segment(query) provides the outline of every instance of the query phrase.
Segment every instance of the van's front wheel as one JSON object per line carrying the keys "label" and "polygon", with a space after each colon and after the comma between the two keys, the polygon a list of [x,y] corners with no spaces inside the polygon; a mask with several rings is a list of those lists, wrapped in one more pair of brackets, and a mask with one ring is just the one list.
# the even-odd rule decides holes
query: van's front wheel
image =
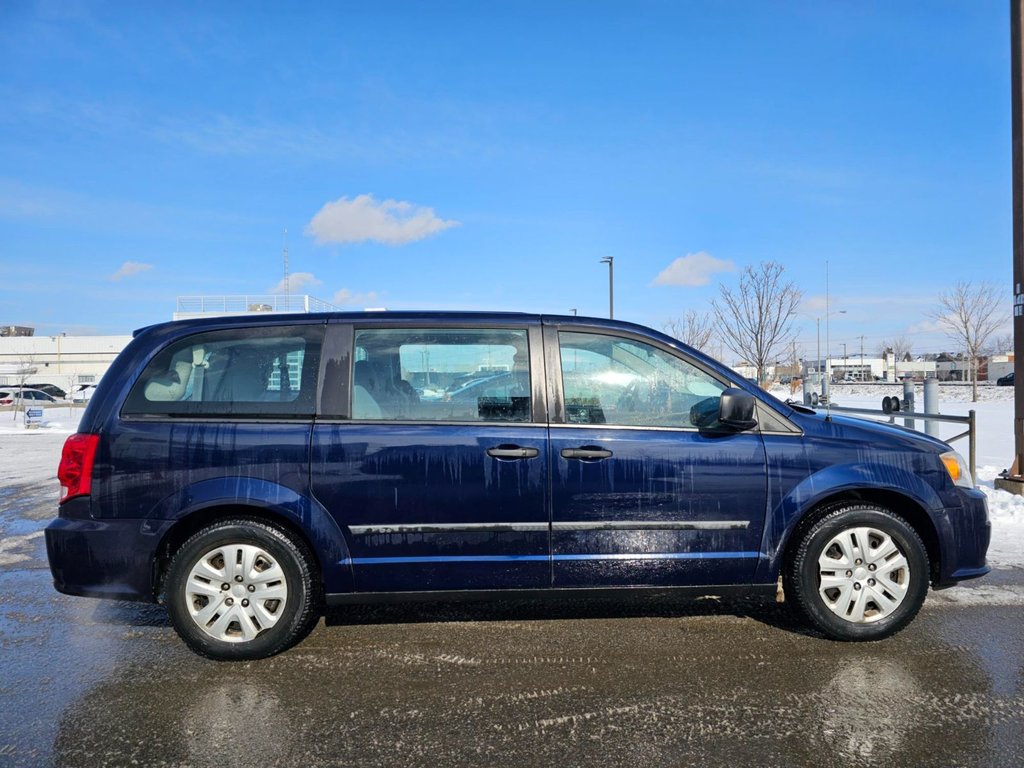
{"label": "van's front wheel", "polygon": [[267,657],[283,651],[308,634],[319,618],[319,602],[311,556],[305,546],[293,540],[278,529],[250,519],[231,519],[218,522],[201,530],[188,539],[174,555],[167,574],[166,597],[170,617],[179,636],[198,654],[218,660],[249,660]]}
{"label": "van's front wheel", "polygon": [[803,535],[784,575],[786,591],[813,625],[830,637],[840,640],[878,640],[898,632],[914,618],[925,600],[929,582],[929,567],[926,549],[917,532],[905,521],[884,508],[872,505],[852,504],[835,509],[811,526]]}

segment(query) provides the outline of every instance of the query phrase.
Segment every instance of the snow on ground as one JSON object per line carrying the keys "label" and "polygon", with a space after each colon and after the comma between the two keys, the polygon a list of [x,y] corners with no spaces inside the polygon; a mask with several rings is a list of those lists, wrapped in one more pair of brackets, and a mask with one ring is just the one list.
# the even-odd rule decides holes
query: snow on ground
{"label": "snow on ground", "polygon": [[[990,565],[1000,568],[1024,568],[1024,498],[994,488],[994,478],[1011,462],[1014,450],[1013,431],[1013,387],[979,387],[979,403],[970,403],[970,386],[943,386],[940,390],[940,413],[965,416],[971,408],[977,412],[977,482],[987,497],[994,532],[988,556]],[[3,469],[0,491],[12,486],[33,485],[52,482],[54,499],[57,495],[56,472],[64,439],[76,429],[83,410],[79,407],[57,406],[45,410],[43,427],[36,429],[25,429],[20,414],[16,420],[11,411],[0,411],[0,465]],[[902,396],[902,385],[857,384],[832,386],[833,403],[843,406],[880,409],[882,396]],[[947,440],[965,429],[962,424],[941,424],[938,436]],[[963,439],[952,444],[966,457],[968,451],[967,440]],[[771,393],[783,400],[790,396],[788,388],[777,388]],[[918,408],[923,410],[923,394],[919,385],[916,394]],[[0,531],[0,540],[14,531]]]}
{"label": "snow on ground", "polygon": [[83,411],[82,407],[56,406],[44,409],[43,425],[39,428],[25,429],[22,414],[7,410],[0,411],[0,465],[3,469],[0,487],[53,480],[56,494],[56,473],[64,440],[76,430]]}

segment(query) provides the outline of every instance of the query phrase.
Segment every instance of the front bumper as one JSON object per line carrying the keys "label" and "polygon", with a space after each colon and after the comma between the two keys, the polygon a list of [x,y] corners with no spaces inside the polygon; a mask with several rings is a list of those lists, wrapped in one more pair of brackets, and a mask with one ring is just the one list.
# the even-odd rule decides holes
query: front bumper
{"label": "front bumper", "polygon": [[152,521],[115,519],[103,520],[60,517],[51,522],[45,531],[48,558],[56,590],[69,595],[155,602],[154,589],[155,552],[159,544],[161,530],[152,526]]}
{"label": "front bumper", "polygon": [[991,529],[986,496],[980,490],[959,488],[958,492],[961,502],[961,507],[947,510],[946,518],[949,529],[942,544],[943,555],[940,573],[933,586],[939,588],[949,587],[961,581],[979,577],[988,573],[990,569],[986,562],[986,556],[991,538]]}

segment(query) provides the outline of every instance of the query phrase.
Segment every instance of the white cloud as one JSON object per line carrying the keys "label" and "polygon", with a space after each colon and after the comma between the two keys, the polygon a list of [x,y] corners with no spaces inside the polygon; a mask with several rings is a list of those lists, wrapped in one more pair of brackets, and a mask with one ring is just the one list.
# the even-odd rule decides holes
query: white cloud
{"label": "white cloud", "polygon": [[331,302],[339,307],[354,306],[360,306],[364,307],[375,304],[380,297],[380,293],[373,291],[362,293],[356,293],[347,288],[343,288],[335,293]]}
{"label": "white cloud", "polygon": [[295,293],[302,292],[304,288],[320,285],[322,281],[316,278],[312,273],[304,272],[297,272],[289,275],[288,280],[288,284],[286,287],[284,278],[268,290],[268,293],[273,294]]}
{"label": "white cloud", "polygon": [[942,333],[949,333],[950,327],[937,318],[926,318],[910,325],[907,329],[907,334]]}
{"label": "white cloud", "polygon": [[736,267],[733,261],[718,259],[702,251],[677,258],[655,278],[654,284],[661,285],[699,286],[708,285],[713,274],[736,271]]}
{"label": "white cloud", "polygon": [[389,245],[402,245],[422,239],[460,224],[453,220],[444,220],[436,216],[432,208],[420,206],[407,202],[390,199],[378,201],[371,195],[363,194],[352,199],[342,197],[335,201],[326,203],[305,228],[306,234],[314,237],[318,244],[331,243],[351,243],[374,241]]}
{"label": "white cloud", "polygon": [[124,278],[133,276],[152,269],[154,265],[150,264],[132,261],[125,261],[117,271],[111,275],[110,280],[118,281]]}

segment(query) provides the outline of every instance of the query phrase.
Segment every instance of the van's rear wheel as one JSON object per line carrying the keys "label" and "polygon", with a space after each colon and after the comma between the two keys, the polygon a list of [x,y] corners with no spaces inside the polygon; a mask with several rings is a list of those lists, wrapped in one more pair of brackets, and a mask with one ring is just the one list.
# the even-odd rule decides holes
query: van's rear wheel
{"label": "van's rear wheel", "polygon": [[891,635],[905,627],[916,615],[925,600],[929,582],[929,567],[926,549],[918,534],[908,523],[885,508],[873,505],[853,504],[836,508],[805,531],[784,575],[786,590],[800,610],[814,626],[830,637],[840,640],[877,640]]}
{"label": "van's rear wheel", "polygon": [[166,598],[172,623],[181,638],[198,654],[218,660],[249,660],[267,657],[283,651],[307,635],[319,618],[319,593],[314,578],[313,560],[307,548],[276,528],[251,519],[230,519],[215,523],[191,536],[174,555],[169,568],[166,583]]}

